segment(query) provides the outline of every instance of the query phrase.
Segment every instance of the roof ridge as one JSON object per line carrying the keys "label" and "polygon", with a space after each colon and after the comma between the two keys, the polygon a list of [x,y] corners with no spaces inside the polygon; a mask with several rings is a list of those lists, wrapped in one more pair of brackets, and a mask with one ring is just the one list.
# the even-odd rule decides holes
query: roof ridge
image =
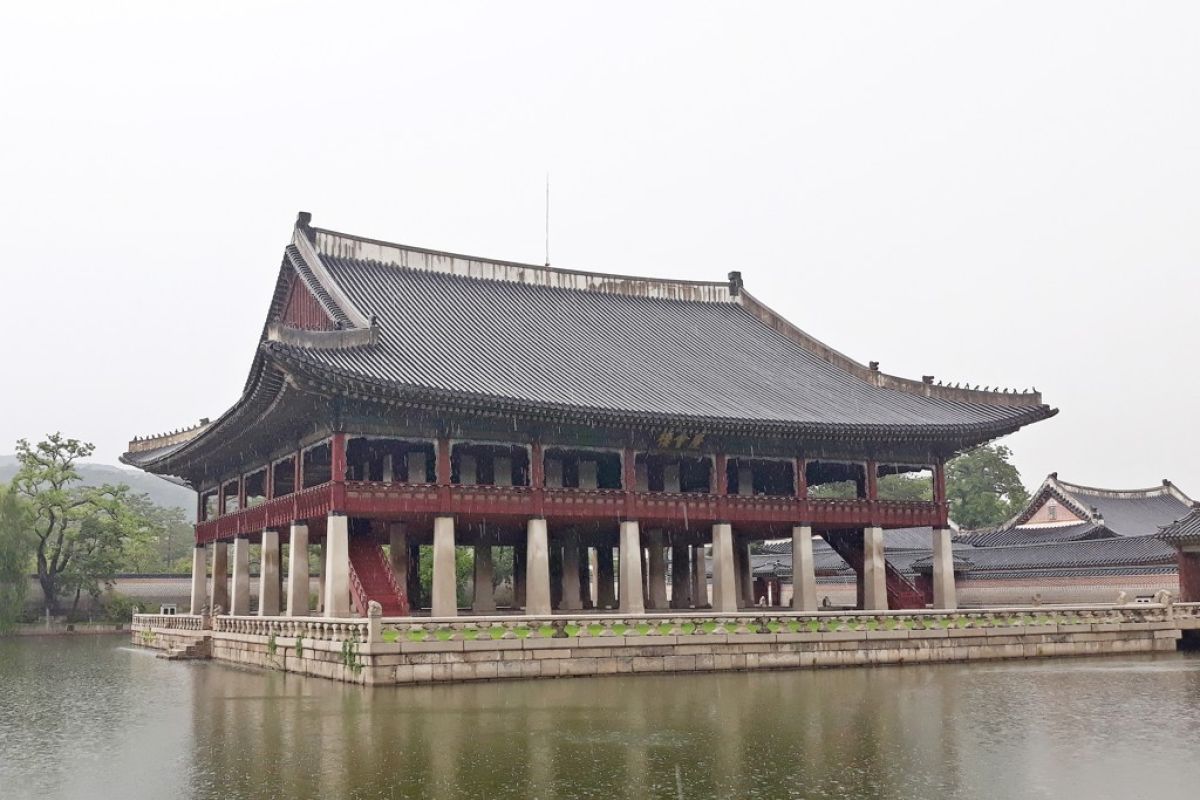
{"label": "roof ridge", "polygon": [[296,226],[299,236],[310,242],[316,254],[465,277],[628,295],[638,295],[696,302],[734,303],[741,286],[741,272],[730,272],[726,282],[658,278],[584,270],[576,270],[449,252],[366,237],[310,226],[311,216],[302,211]]}
{"label": "roof ridge", "polygon": [[1168,479],[1164,479],[1160,485],[1146,488],[1134,489],[1112,489],[1082,485],[1061,480],[1057,477],[1057,473],[1053,473],[1054,479],[1062,489],[1068,492],[1114,499],[1130,499],[1160,497],[1166,495],[1174,496],[1182,502],[1191,504],[1191,500]]}

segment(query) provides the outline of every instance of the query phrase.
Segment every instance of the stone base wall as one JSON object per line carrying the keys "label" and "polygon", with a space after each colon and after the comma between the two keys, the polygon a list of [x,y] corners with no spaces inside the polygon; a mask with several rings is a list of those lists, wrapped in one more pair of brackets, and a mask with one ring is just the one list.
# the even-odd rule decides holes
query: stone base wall
{"label": "stone base wall", "polygon": [[212,659],[228,663],[290,672],[367,685],[419,684],[462,681],[669,672],[782,669],[1138,653],[1175,650],[1182,627],[1191,627],[1197,620],[1169,620],[1126,622],[1082,622],[1075,619],[1068,623],[1010,624],[994,627],[945,627],[704,634],[494,638],[389,642],[306,638],[304,630],[265,634],[230,631],[178,631],[145,627],[133,633],[134,644],[163,649],[182,646],[209,636]]}

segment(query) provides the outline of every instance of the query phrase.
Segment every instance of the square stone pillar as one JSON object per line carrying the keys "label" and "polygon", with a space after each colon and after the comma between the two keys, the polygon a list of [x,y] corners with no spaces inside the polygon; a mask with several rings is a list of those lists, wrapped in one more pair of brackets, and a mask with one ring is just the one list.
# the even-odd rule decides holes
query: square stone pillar
{"label": "square stone pillar", "polygon": [[584,605],[594,609],[598,607],[599,601],[599,555],[598,548],[587,548],[589,583],[586,594],[590,602]]}
{"label": "square stone pillar", "polygon": [[211,545],[213,549],[212,566],[212,586],[210,594],[211,600],[210,612],[216,615],[216,609],[220,609],[221,614],[231,614],[229,592],[228,561],[228,545],[224,542],[215,542]]}
{"label": "square stone pillar", "polygon": [[597,585],[597,609],[615,609],[617,605],[615,586],[615,573],[613,553],[613,548],[607,544],[597,548],[597,563],[596,567]]}
{"label": "square stone pillar", "polygon": [[951,610],[957,608],[955,579],[952,546],[951,529],[933,529],[932,571],[933,599],[932,607],[936,609]]}
{"label": "square stone pillar", "polygon": [[410,539],[408,546],[408,580],[407,585],[410,610],[415,610],[423,607],[423,596],[420,573],[421,563],[421,546]]}
{"label": "square stone pillar", "polygon": [[234,539],[233,566],[233,579],[231,605],[230,614],[235,615],[248,615],[250,605],[249,556],[249,539],[243,535]]}
{"label": "square stone pillar", "polygon": [[883,529],[879,527],[867,527],[863,534],[863,550],[864,554],[863,571],[863,610],[887,610],[888,606]]}
{"label": "square stone pillar", "polygon": [[513,549],[513,576],[512,593],[513,597],[512,604],[513,608],[524,608],[526,603],[526,593],[527,545],[516,545]]}
{"label": "square stone pillar", "polygon": [[649,536],[648,557],[649,577],[649,607],[656,610],[663,610],[668,608],[666,580],[666,562],[662,531],[650,531]]}
{"label": "square stone pillar", "polygon": [[472,609],[473,613],[488,613],[496,610],[493,582],[493,550],[490,542],[481,541],[474,546],[474,591]]}
{"label": "square stone pillar", "polygon": [[715,612],[726,613],[736,612],[738,608],[737,582],[732,526],[726,523],[718,523],[713,526],[712,579],[712,607]]}
{"label": "square stone pillar", "polygon": [[388,524],[389,544],[389,563],[395,577],[396,584],[405,594],[406,605],[411,609],[413,599],[408,597],[409,588],[409,565],[410,551],[408,543],[407,528],[404,522],[393,522]]}
{"label": "square stone pillar", "polygon": [[454,517],[441,516],[434,519],[431,616],[436,617],[452,617],[457,615],[456,575]]}
{"label": "square stone pillar", "polygon": [[737,543],[738,552],[740,559],[741,581],[741,602],[743,606],[748,608],[755,606],[754,589],[754,582],[752,572],[752,563],[749,541],[744,540]]}
{"label": "square stone pillar", "polygon": [[261,544],[259,594],[259,616],[280,616],[280,547],[278,530],[263,530]]}
{"label": "square stone pillar", "polygon": [[324,616],[328,618],[344,618],[351,616],[348,543],[349,536],[348,517],[343,514],[332,513],[327,517],[326,535],[324,545]]}
{"label": "square stone pillar", "polygon": [[323,615],[325,610],[326,582],[326,571],[327,549],[325,540],[322,540],[317,547],[318,563],[317,584],[316,611],[318,615]]}
{"label": "square stone pillar", "polygon": [[193,555],[190,612],[194,615],[201,615],[208,601],[207,590],[207,550],[204,545],[199,543],[194,546]]}
{"label": "square stone pillar", "polygon": [[792,530],[792,543],[793,587],[792,606],[793,610],[803,612],[814,612],[818,610],[811,526],[794,526]]}
{"label": "square stone pillar", "polygon": [[692,606],[697,609],[709,607],[707,566],[704,545],[699,545],[692,548]]}
{"label": "square stone pillar", "polygon": [[631,615],[644,614],[645,606],[643,599],[642,562],[642,551],[639,526],[636,521],[623,521],[620,526],[620,588],[619,593],[620,609],[622,613]]}
{"label": "square stone pillar", "polygon": [[563,610],[582,610],[580,576],[580,549],[577,541],[573,535],[566,540],[562,550],[562,593],[559,608]]}
{"label": "square stone pillar", "polygon": [[287,615],[292,617],[307,616],[310,611],[310,578],[308,536],[308,525],[303,522],[294,522],[290,529],[286,597]]}
{"label": "square stone pillar", "polygon": [[551,613],[548,530],[546,521],[543,517],[528,520],[527,529],[524,587],[525,612],[527,615],[546,616]]}
{"label": "square stone pillar", "polygon": [[690,607],[691,601],[691,574],[689,557],[691,548],[682,544],[674,544],[672,548],[671,579],[671,592],[670,607],[674,609],[686,609]]}

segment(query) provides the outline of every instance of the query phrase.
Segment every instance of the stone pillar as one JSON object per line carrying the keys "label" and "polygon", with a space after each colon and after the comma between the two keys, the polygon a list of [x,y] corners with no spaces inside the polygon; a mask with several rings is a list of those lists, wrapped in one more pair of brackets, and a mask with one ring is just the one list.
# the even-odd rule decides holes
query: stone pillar
{"label": "stone pillar", "polygon": [[493,552],[491,543],[487,541],[479,541],[474,548],[474,591],[472,609],[473,613],[484,613],[496,611],[493,582]]}
{"label": "stone pillar", "polygon": [[649,574],[649,608],[661,610],[668,608],[666,585],[666,562],[662,531],[651,531],[649,535],[649,556],[648,560]]}
{"label": "stone pillar", "polygon": [[793,526],[792,533],[792,547],[793,587],[792,606],[794,611],[813,612],[818,610],[811,526]]}
{"label": "stone pillar", "polygon": [[317,547],[317,614],[325,614],[325,554],[329,552],[329,548],[325,546],[324,538]]}
{"label": "stone pillar", "polygon": [[932,607],[936,609],[951,610],[957,608],[955,580],[952,547],[951,530],[934,528],[933,533],[932,571],[933,599]]}
{"label": "stone pillar", "polygon": [[674,544],[672,548],[671,581],[671,593],[670,608],[675,609],[688,609],[691,603],[690,571],[689,554],[691,548],[683,544]]}
{"label": "stone pillar", "polygon": [[597,591],[596,600],[598,609],[615,609],[617,606],[615,588],[615,574],[613,554],[613,548],[607,544],[597,548]]}
{"label": "stone pillar", "polygon": [[588,560],[588,565],[589,583],[587,595],[590,599],[590,608],[599,608],[599,548],[587,548]]}
{"label": "stone pillar", "polygon": [[636,615],[645,613],[642,589],[642,552],[639,526],[636,521],[623,521],[620,526],[620,589],[619,593],[620,611],[625,614]]}
{"label": "stone pillar", "polygon": [[205,545],[197,543],[194,547],[193,556],[190,611],[193,616],[202,614],[208,601],[207,590],[207,550]]}
{"label": "stone pillar", "polygon": [[718,523],[713,526],[712,579],[712,599],[711,604],[714,611],[722,613],[736,612],[738,608],[737,584],[732,526],[726,523]]}
{"label": "stone pillar", "polygon": [[250,605],[249,558],[249,539],[244,536],[238,536],[234,541],[233,564],[233,579],[231,605],[230,614],[235,615],[248,615]]}
{"label": "stone pillar", "polygon": [[326,534],[324,545],[324,616],[328,618],[345,618],[351,615],[348,543],[349,535],[348,517],[343,514],[332,513],[327,517]]}
{"label": "stone pillar", "polygon": [[706,564],[705,549],[703,545],[697,545],[692,548],[692,606],[698,610],[709,606],[707,568]]}
{"label": "stone pillar", "polygon": [[881,527],[869,527],[864,530],[863,539],[863,550],[864,554],[863,573],[864,586],[863,599],[864,610],[888,610],[888,604],[886,585],[886,574],[883,531]]}
{"label": "stone pillar", "polygon": [[532,518],[527,523],[525,586],[525,610],[527,615],[545,616],[551,614],[548,531],[546,520],[542,518]]}
{"label": "stone pillar", "polygon": [[395,577],[396,585],[404,591],[410,611],[413,603],[413,598],[408,597],[409,588],[409,564],[410,552],[408,544],[407,529],[404,522],[393,522],[388,524],[389,544],[389,558],[390,566]]}
{"label": "stone pillar", "polygon": [[455,547],[454,517],[438,516],[434,520],[431,616],[436,617],[452,617],[457,615]]}
{"label": "stone pillar", "polygon": [[565,542],[562,552],[562,593],[559,607],[563,610],[581,610],[580,559],[580,548],[575,537],[571,536]]}
{"label": "stone pillar", "polygon": [[308,615],[310,602],[310,584],[308,534],[308,525],[303,522],[294,522],[290,529],[289,556],[286,593],[287,615],[294,617]]}
{"label": "stone pillar", "polygon": [[421,562],[421,546],[410,539],[408,546],[408,592],[410,609],[415,610],[423,607],[422,589],[420,572]]}
{"label": "stone pillar", "polygon": [[280,548],[278,530],[263,530],[261,546],[259,594],[259,616],[280,616],[280,610]]}
{"label": "stone pillar", "polygon": [[513,549],[513,608],[524,608],[526,601],[526,591],[527,545],[516,545]]}
{"label": "stone pillar", "polygon": [[224,542],[214,542],[213,544],[211,601],[210,610],[220,609],[222,614],[227,614],[231,613],[229,593],[228,563],[228,545]]}
{"label": "stone pillar", "polygon": [[752,567],[752,561],[750,553],[750,543],[746,539],[737,543],[738,554],[740,559],[740,584],[741,590],[740,601],[744,607],[751,607],[755,606]]}

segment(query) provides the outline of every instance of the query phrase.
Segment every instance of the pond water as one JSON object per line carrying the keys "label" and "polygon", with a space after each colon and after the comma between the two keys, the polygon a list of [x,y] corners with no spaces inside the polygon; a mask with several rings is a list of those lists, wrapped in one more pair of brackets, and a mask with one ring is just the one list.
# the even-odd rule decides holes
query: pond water
{"label": "pond water", "polygon": [[0,797],[5,798],[398,798],[863,798],[1193,798],[1200,789],[1200,654],[729,674],[625,677],[368,689],[290,675],[243,670],[207,662],[167,662],[112,637],[0,639]]}

